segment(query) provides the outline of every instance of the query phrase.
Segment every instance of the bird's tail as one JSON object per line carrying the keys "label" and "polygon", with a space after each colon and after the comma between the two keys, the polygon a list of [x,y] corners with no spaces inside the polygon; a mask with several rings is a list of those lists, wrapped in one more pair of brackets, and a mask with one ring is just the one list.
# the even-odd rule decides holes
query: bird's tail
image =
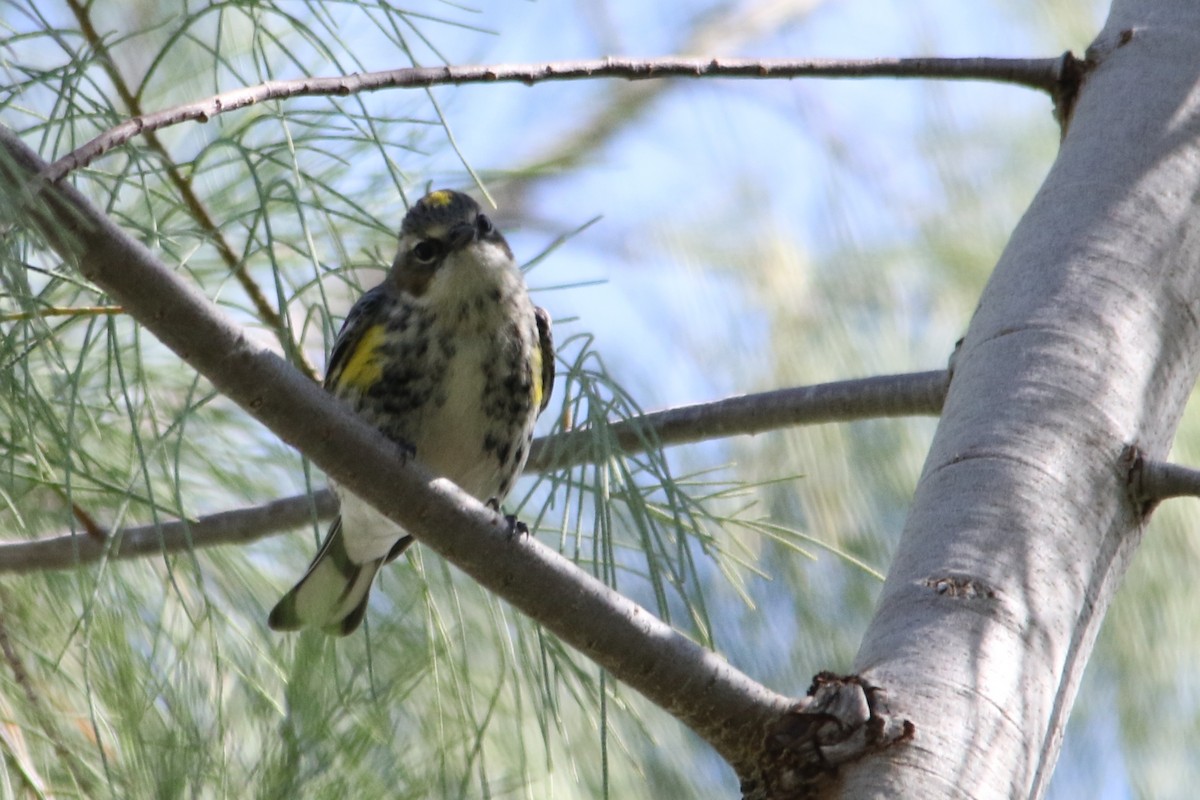
{"label": "bird's tail", "polygon": [[348,635],[360,625],[365,615],[370,589],[376,573],[381,565],[399,555],[411,540],[405,536],[387,557],[362,563],[353,563],[345,547],[340,515],[331,526],[324,542],[304,576],[279,602],[270,613],[267,624],[274,630],[289,631],[316,626],[331,635]]}

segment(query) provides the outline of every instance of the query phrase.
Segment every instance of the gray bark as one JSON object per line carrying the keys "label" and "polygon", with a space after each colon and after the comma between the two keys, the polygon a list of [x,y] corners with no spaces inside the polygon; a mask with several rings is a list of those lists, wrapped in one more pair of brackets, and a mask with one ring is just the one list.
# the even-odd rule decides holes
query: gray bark
{"label": "gray bark", "polygon": [[1086,76],[1060,155],[995,268],[960,351],[945,408],[879,605],[854,667],[874,684],[887,687],[891,711],[916,723],[915,741],[887,750],[844,770],[839,792],[845,797],[1040,797],[1046,790],[1076,691],[1106,609],[1143,534],[1144,512],[1127,490],[1123,448],[1134,444],[1153,458],[1164,458],[1200,366],[1200,207],[1200,5],[1176,0],[1118,0],[1091,52],[1096,65]]}

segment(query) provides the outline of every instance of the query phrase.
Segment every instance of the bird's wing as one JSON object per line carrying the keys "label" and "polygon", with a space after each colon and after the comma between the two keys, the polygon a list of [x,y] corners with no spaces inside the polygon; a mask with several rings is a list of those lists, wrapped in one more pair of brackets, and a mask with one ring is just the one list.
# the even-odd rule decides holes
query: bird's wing
{"label": "bird's wing", "polygon": [[377,318],[375,310],[384,300],[383,287],[379,286],[367,292],[354,304],[340,330],[329,358],[324,383],[326,389],[332,390],[340,385],[343,373],[354,358],[371,325],[368,321]]}
{"label": "bird's wing", "polygon": [[535,306],[535,316],[538,332],[541,373],[541,396],[539,408],[539,413],[547,407],[551,396],[553,382],[555,375],[555,360],[550,313],[543,308]]}

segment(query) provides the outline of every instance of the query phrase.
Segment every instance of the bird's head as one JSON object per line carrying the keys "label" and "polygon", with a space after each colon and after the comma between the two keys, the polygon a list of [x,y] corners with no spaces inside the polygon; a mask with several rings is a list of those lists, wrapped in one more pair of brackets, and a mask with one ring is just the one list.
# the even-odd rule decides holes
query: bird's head
{"label": "bird's head", "polygon": [[399,249],[393,265],[391,278],[399,288],[416,297],[459,296],[472,290],[487,290],[509,280],[516,268],[511,249],[502,235],[471,197],[453,190],[438,190],[425,195],[407,213],[401,227]]}

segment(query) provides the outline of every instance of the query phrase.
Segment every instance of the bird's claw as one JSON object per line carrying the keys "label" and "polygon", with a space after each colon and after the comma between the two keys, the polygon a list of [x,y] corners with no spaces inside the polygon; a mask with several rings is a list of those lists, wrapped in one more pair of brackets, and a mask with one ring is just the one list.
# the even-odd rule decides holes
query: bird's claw
{"label": "bird's claw", "polygon": [[[507,524],[508,528],[507,535],[511,541],[530,534],[528,526],[514,515],[510,514],[504,514],[503,517]],[[486,506],[500,515],[500,504],[497,498],[493,497],[484,502]]]}
{"label": "bird's claw", "polygon": [[510,540],[514,540],[531,535],[528,526],[514,515],[509,514],[504,515],[508,528],[508,536]]}

